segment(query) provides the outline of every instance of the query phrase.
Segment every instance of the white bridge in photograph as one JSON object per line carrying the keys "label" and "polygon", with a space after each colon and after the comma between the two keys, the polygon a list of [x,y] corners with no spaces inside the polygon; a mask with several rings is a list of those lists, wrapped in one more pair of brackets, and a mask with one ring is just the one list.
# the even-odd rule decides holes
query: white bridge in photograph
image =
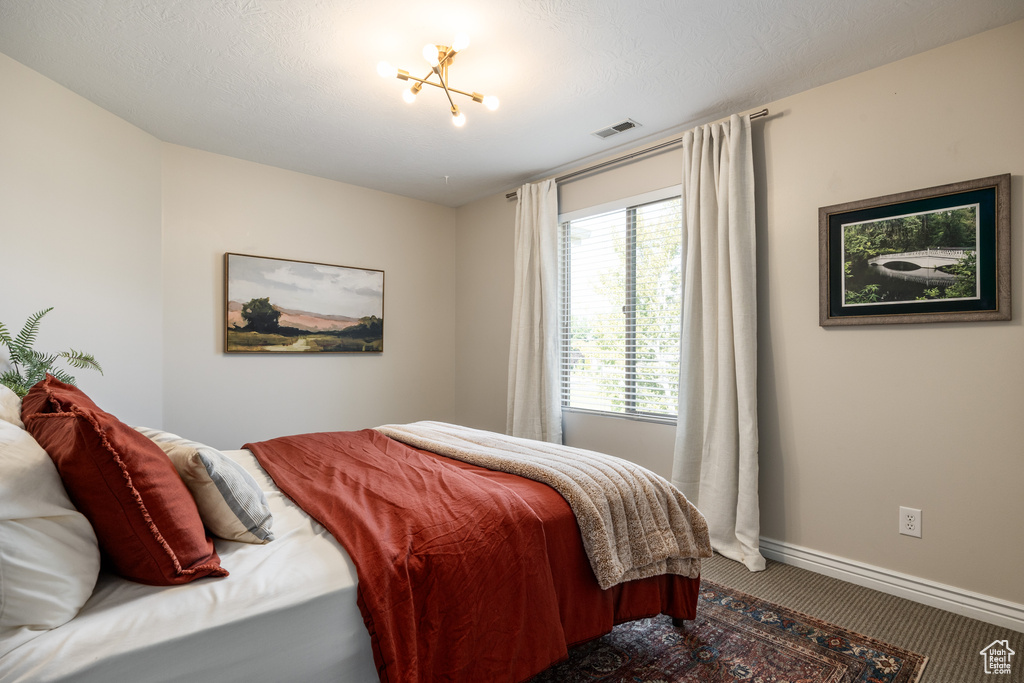
{"label": "white bridge in photograph", "polygon": [[880,255],[868,261],[869,265],[886,266],[897,262],[907,264],[911,264],[920,268],[937,268],[941,266],[947,266],[956,264],[961,259],[975,250],[972,249],[927,248],[922,250]]}

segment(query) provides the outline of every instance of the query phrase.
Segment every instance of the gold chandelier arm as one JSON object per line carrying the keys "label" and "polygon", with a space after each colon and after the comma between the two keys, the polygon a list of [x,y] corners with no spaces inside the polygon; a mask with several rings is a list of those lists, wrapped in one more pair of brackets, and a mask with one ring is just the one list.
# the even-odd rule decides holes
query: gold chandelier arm
{"label": "gold chandelier arm", "polygon": [[410,80],[417,81],[422,84],[428,84],[433,85],[436,87],[441,87],[439,84],[433,83],[428,80],[434,73],[433,69],[423,78],[418,78],[412,75],[407,71],[399,69],[396,78],[403,80]]}
{"label": "gold chandelier arm", "polygon": [[440,87],[442,87],[453,109],[457,108],[453,100],[443,72],[446,71],[446,67],[440,64],[432,69],[436,75],[437,73],[440,83]]}
{"label": "gold chandelier arm", "polygon": [[471,93],[463,91],[453,88],[449,86],[449,91],[457,93],[466,96],[476,102],[482,103],[484,96],[479,93]]}
{"label": "gold chandelier arm", "polygon": [[[425,79],[418,78],[404,71],[400,71],[397,77],[402,80],[410,80],[440,88],[452,92],[466,96],[477,102],[483,102],[483,95],[479,93],[471,93],[447,86]],[[432,71],[427,78],[434,74]]]}

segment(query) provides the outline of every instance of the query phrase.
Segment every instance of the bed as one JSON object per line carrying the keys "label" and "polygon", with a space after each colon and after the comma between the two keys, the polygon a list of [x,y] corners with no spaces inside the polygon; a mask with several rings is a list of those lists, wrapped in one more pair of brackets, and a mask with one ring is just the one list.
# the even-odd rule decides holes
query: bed
{"label": "bed", "polygon": [[0,680],[13,682],[44,681],[82,682],[206,680],[217,681],[334,681],[344,683],[363,683],[377,680],[368,635],[356,604],[356,573],[350,559],[334,538],[280,492],[248,451],[224,451],[225,455],[242,465],[264,492],[273,515],[274,541],[263,546],[218,539],[214,542],[223,563],[232,572],[228,578],[199,580],[179,586],[149,586],[102,572],[91,596],[76,617],[60,627],[42,633],[0,659]]}
{"label": "bed", "polygon": [[[253,481],[274,529],[271,543],[208,538],[210,547],[193,548],[195,557],[174,570],[171,581],[197,568],[200,575],[173,585],[149,585],[120,577],[108,569],[118,563],[104,554],[105,565],[81,608],[61,625],[0,632],[0,681],[85,681],[264,680],[365,682],[414,680],[388,663],[387,647],[367,611],[365,582],[362,592],[356,575],[367,575],[332,534],[280,489],[295,485],[282,475],[280,488],[253,454],[253,449],[267,459],[265,442],[243,450],[216,453]],[[528,506],[526,516],[536,515],[548,561],[538,572],[551,575],[559,639],[555,648],[532,655],[502,655],[506,681],[524,681],[564,656],[565,648],[601,635],[617,623],[665,612],[678,619],[693,619],[699,577],[662,574],[624,581],[602,590],[588,560],[572,510],[564,498],[548,485],[395,442],[376,431],[360,436],[436,465],[447,479],[456,475],[493,484]],[[160,445],[169,458],[183,443],[206,447],[156,430],[130,431],[116,437],[104,432],[116,448],[118,437],[134,443],[136,436]],[[27,433],[0,410],[0,449],[17,440],[24,446]],[[0,541],[10,537],[3,526],[11,514],[0,514]],[[273,472],[293,457],[265,461]],[[530,607],[543,603],[532,593],[523,597]],[[697,555],[711,553],[702,536]],[[429,608],[444,601],[436,595],[424,602]],[[461,679],[457,670],[444,675],[449,681]],[[481,680],[477,674],[464,673],[462,680]],[[455,640],[435,631],[429,638]],[[484,624],[487,608],[475,608]],[[514,613],[506,621],[516,631]],[[49,455],[61,468],[60,456]]]}

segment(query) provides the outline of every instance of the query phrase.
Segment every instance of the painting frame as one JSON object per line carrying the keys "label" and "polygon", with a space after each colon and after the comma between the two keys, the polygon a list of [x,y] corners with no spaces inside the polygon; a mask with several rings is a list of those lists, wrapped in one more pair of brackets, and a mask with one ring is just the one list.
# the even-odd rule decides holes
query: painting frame
{"label": "painting frame", "polygon": [[[819,208],[819,326],[834,326],[981,321],[1005,321],[1011,319],[1010,258],[1010,173],[834,205]],[[943,283],[958,284],[960,294],[947,294],[952,290],[922,276],[927,295],[913,298],[870,300],[878,295],[878,289],[846,289],[853,277],[851,254],[865,258],[846,243],[866,242],[874,227],[926,216],[948,217],[955,211],[974,212],[975,242],[957,252],[955,247],[928,248],[897,253],[879,253],[868,262],[872,267],[904,267],[909,270],[920,269],[920,263],[945,273]],[[975,276],[973,296],[956,282],[962,272]],[[973,256],[972,270],[963,266],[970,261],[963,256]],[[865,263],[857,263],[863,273]]]}
{"label": "painting frame", "polygon": [[227,252],[224,256],[224,353],[243,353],[298,354],[321,353],[382,353],[384,349],[384,270]]}

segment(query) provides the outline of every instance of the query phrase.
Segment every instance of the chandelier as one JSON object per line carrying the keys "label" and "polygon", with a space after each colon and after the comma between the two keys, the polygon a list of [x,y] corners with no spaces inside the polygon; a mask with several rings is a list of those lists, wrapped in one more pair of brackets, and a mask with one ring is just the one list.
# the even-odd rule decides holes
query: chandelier
{"label": "chandelier", "polygon": [[[498,108],[499,102],[496,96],[486,96],[477,92],[467,92],[451,87],[448,82],[448,73],[455,56],[468,46],[470,40],[463,34],[457,35],[451,46],[428,44],[424,46],[422,54],[432,70],[423,78],[417,78],[407,71],[399,69],[384,61],[379,63],[377,69],[381,76],[387,78],[395,77],[404,81],[413,81],[409,88],[404,91],[403,98],[407,103],[413,103],[424,85],[430,85],[444,90],[449,102],[454,125],[461,128],[465,123],[466,117],[452,98],[452,93],[466,96],[482,104],[492,111]],[[437,75],[437,82],[430,80]]]}

